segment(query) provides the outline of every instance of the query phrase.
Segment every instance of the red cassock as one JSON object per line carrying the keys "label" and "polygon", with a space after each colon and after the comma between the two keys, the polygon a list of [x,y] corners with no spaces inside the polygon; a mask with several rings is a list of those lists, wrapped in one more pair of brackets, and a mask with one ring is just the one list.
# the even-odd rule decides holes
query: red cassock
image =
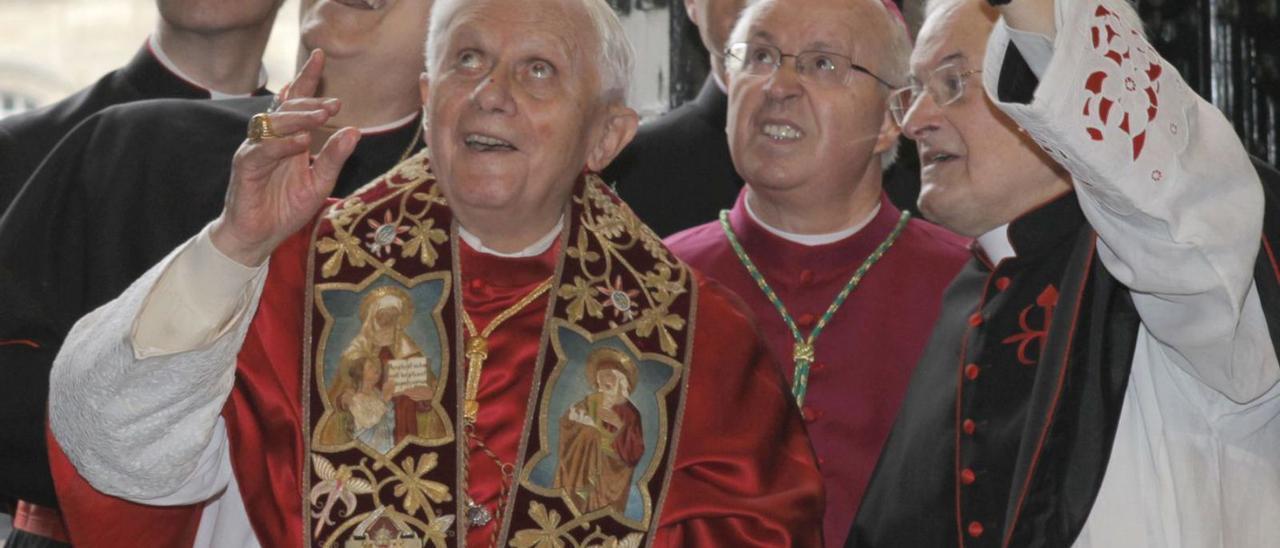
{"label": "red cassock", "polygon": [[[842,547],[865,489],[939,311],[942,293],[969,257],[966,240],[928,222],[912,219],[882,258],[873,265],[818,337],[802,413],[826,486],[825,545]],[[902,213],[884,198],[878,213],[856,234],[831,244],[807,246],[781,238],[758,224],[745,209],[745,189],[728,216],[736,237],[794,319],[801,333],[806,337],[860,265],[893,230]],[[678,257],[737,293],[754,313],[769,350],[789,382],[794,378],[793,337],[781,316],[740,262],[717,220],[669,237],[665,242]]]}
{"label": "red cassock", "polygon": [[[654,546],[820,546],[823,487],[801,420],[746,311],[728,291],[697,274],[698,298],[693,344],[695,349],[670,486],[663,501]],[[263,296],[238,359],[236,384],[224,409],[234,470],[253,529],[263,547],[303,546],[303,426],[300,406],[307,254],[310,226],[286,242],[273,254]],[[190,546],[199,525],[199,507],[149,507],[100,494],[82,479],[51,438],[50,449],[56,483],[73,544],[79,547]],[[501,325],[492,335],[478,395],[480,405],[476,433],[505,463],[516,460],[533,379],[531,366],[538,353],[548,299],[544,296]],[[459,242],[463,304],[479,330],[551,275],[561,251],[559,243],[538,257],[514,259],[481,254]],[[473,446],[470,461],[469,494],[479,503],[492,507],[502,491],[496,463]],[[468,546],[489,546],[496,521],[467,531]]]}

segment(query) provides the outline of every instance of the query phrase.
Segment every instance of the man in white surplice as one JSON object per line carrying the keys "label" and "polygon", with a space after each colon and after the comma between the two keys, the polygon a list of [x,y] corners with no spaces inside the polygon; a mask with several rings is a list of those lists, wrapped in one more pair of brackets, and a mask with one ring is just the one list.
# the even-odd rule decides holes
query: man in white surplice
{"label": "man in white surplice", "polygon": [[849,539],[852,546],[1024,545],[1110,547],[1277,546],[1280,536],[1280,371],[1267,322],[1280,318],[1264,308],[1259,286],[1274,287],[1275,272],[1254,269],[1263,227],[1264,194],[1254,167],[1224,116],[1194,93],[1146,40],[1136,13],[1124,0],[990,0],[944,0],[931,3],[912,58],[912,86],[896,94],[894,111],[906,135],[919,143],[922,169],[921,210],[934,221],[977,239],[974,257],[944,297],[944,311],[915,376]]}

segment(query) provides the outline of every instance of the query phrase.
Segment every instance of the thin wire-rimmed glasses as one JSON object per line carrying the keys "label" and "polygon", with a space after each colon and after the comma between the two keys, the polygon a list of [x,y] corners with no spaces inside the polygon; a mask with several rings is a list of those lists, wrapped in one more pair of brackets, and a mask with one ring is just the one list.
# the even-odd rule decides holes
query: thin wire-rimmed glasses
{"label": "thin wire-rimmed glasses", "polygon": [[851,58],[840,54],[821,51],[805,51],[795,54],[784,54],[776,47],[764,44],[748,42],[739,42],[731,45],[725,50],[726,67],[729,71],[766,77],[771,75],[780,68],[785,58],[790,57],[794,59],[796,72],[802,77],[822,84],[836,86],[848,85],[854,72],[860,72],[870,76],[883,85],[891,89],[896,87],[865,68],[853,62]]}
{"label": "thin wire-rimmed glasses", "polygon": [[927,92],[939,107],[950,105],[962,97],[966,87],[965,82],[968,76],[980,73],[982,69],[965,70],[959,64],[946,64],[935,69],[921,82],[913,77],[909,85],[891,93],[889,100],[889,108],[895,121],[900,127],[904,124],[906,116],[923,95]]}

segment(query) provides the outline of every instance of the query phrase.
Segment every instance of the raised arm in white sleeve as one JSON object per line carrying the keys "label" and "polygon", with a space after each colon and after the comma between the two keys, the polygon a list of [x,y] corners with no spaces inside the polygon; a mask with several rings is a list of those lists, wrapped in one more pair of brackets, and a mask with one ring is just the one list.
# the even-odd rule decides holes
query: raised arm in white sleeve
{"label": "raised arm in white sleeve", "polygon": [[50,426],[59,444],[88,483],[104,493],[151,505],[189,504],[210,499],[225,489],[231,476],[228,440],[220,413],[234,383],[235,361],[265,280],[266,266],[246,268],[222,255],[210,242],[207,228],[133,283],[120,297],[85,316],[73,327],[56,359],[51,373]]}
{"label": "raised arm in white sleeve", "polygon": [[[1262,228],[1263,196],[1258,177],[1232,127],[1219,111],[1195,94],[1144,38],[1137,15],[1121,0],[1057,0],[1054,11],[1057,35],[1052,39],[1010,29],[1002,19],[990,38],[983,71],[985,87],[994,102],[1072,174],[1082,209],[1099,236],[1099,256],[1110,273],[1133,291],[1134,302],[1148,331],[1161,343],[1170,360],[1207,385],[1237,402],[1247,402],[1267,392],[1280,378],[1280,374],[1252,278]],[[1039,79],[1032,96],[1016,97],[1015,78]],[[1010,44],[1029,55],[1010,55]]]}

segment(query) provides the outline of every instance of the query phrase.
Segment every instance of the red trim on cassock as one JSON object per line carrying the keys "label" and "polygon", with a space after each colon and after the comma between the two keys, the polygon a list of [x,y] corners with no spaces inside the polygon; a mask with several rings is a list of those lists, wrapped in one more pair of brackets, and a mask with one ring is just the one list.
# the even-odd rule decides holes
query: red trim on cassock
{"label": "red trim on cassock", "polygon": [[1053,418],[1056,413],[1064,386],[1067,372],[1070,366],[1070,357],[1084,294],[1088,286],[1088,273],[1091,269],[1096,253],[1096,235],[1090,242],[1089,258],[1084,265],[1085,273],[1079,292],[1076,297],[1076,302],[1071,324],[1067,331],[1069,335],[1066,342],[1062,366],[1059,371],[1059,379],[1049,411],[1049,415],[1038,438],[1035,451],[1015,508],[1013,518],[1007,527],[1003,546],[1008,546],[1011,539],[1027,496],[1050,429],[1053,424]]}

